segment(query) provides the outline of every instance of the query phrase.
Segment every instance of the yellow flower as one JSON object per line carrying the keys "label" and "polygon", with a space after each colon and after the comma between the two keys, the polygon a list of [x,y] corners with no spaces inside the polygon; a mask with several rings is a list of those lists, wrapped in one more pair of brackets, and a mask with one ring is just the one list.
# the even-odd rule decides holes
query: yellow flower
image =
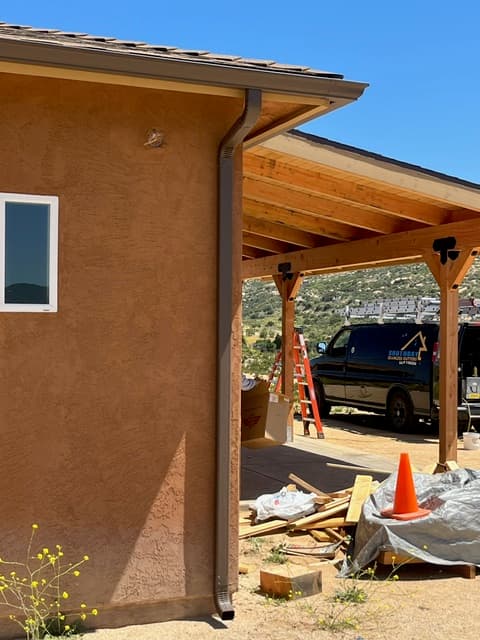
{"label": "yellow flower", "polygon": [[42,549],[44,555],[50,554],[49,553],[49,549],[45,547],[45,548]]}
{"label": "yellow flower", "polygon": [[37,583],[39,582],[35,580],[33,581],[32,581],[31,585],[33,588],[37,588],[39,583]]}
{"label": "yellow flower", "polygon": [[64,591],[62,594],[62,598],[67,599],[69,598],[69,596],[68,592]]}
{"label": "yellow flower", "polygon": [[36,557],[40,560],[44,559],[43,558],[43,554],[42,553],[38,553]]}
{"label": "yellow flower", "polygon": [[32,525],[32,529],[36,530],[37,529],[39,528],[39,525],[35,523],[33,524]]}
{"label": "yellow flower", "polygon": [[89,560],[89,556],[88,555],[84,555],[83,559],[84,561],[88,561]]}
{"label": "yellow flower", "polygon": [[69,627],[71,626],[67,624],[64,626],[64,630],[67,631],[69,631],[71,627]]}
{"label": "yellow flower", "polygon": [[82,609],[86,608],[87,605],[85,603],[81,603],[80,606]]}
{"label": "yellow flower", "polygon": [[80,571],[76,570],[74,572],[73,570],[73,574],[76,578],[77,577],[80,575]]}
{"label": "yellow flower", "polygon": [[98,615],[98,610],[95,608],[94,607],[91,611],[91,614],[95,616]]}
{"label": "yellow flower", "polygon": [[85,613],[81,613],[80,616],[81,620],[86,620],[87,616]]}
{"label": "yellow flower", "polygon": [[14,571],[10,572],[10,576],[13,577],[17,576],[16,575],[16,573],[17,572]]}

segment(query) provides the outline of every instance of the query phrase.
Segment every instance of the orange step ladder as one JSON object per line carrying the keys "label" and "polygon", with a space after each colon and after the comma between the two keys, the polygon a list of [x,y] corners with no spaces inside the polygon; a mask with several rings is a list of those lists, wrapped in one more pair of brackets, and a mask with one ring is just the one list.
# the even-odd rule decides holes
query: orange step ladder
{"label": "orange step ladder", "polygon": [[[297,385],[304,431],[304,435],[310,436],[310,424],[314,424],[317,434],[317,438],[322,439],[325,437],[322,425],[312,377],[307,348],[302,329],[295,327],[293,345],[294,367],[294,378]],[[282,353],[280,350],[277,354],[268,378],[268,382],[275,392],[280,392],[282,377],[281,373]]]}

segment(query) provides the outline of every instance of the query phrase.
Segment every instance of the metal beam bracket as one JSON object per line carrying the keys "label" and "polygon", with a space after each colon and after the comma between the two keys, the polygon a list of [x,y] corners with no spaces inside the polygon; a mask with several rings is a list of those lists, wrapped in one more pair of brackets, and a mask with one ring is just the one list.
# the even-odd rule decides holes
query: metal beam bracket
{"label": "metal beam bracket", "polygon": [[440,264],[445,265],[448,259],[453,261],[457,259],[460,253],[458,250],[454,250],[456,245],[456,238],[452,236],[443,238],[435,239],[432,247],[434,252],[440,254]]}

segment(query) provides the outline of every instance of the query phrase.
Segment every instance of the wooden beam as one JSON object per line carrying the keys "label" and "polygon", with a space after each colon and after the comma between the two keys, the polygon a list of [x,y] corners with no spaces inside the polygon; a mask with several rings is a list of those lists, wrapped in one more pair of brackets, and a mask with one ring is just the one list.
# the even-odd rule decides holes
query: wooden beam
{"label": "wooden beam", "polygon": [[288,164],[289,155],[277,154],[279,160],[261,156],[263,148],[261,146],[244,155],[244,176],[260,178],[275,183],[294,184],[298,187],[310,191],[317,192],[327,197],[356,204],[365,207],[369,210],[396,216],[431,225],[437,225],[449,221],[449,209],[422,202],[412,197],[404,197],[381,189],[360,183],[347,173],[341,178],[326,174],[322,169],[310,163],[314,170],[310,170],[297,164]]}
{"label": "wooden beam", "polygon": [[256,219],[265,220],[279,224],[283,224],[292,228],[297,228],[307,232],[341,241],[366,238],[371,236],[372,234],[364,230],[353,227],[345,223],[337,222],[313,216],[311,214],[299,212],[279,205],[274,205],[254,200],[244,197],[243,203],[244,213],[250,217]]}
{"label": "wooden beam", "polygon": [[384,214],[370,211],[361,206],[346,204],[340,201],[336,201],[315,193],[301,190],[292,185],[272,184],[256,178],[244,177],[243,184],[243,192],[246,197],[265,203],[289,208],[299,212],[305,213],[340,222],[364,229],[385,234],[397,232],[406,227],[408,228],[409,223]]}
{"label": "wooden beam", "polygon": [[286,225],[259,219],[253,217],[248,215],[244,215],[243,220],[243,230],[252,233],[265,236],[277,240],[300,246],[306,248],[312,248],[319,245],[321,239],[311,233],[295,228],[289,227]]}
{"label": "wooden beam", "polygon": [[432,251],[424,254],[425,260],[440,287],[440,336],[441,352],[440,363],[439,396],[440,413],[439,420],[439,463],[444,463],[448,460],[457,461],[458,404],[458,287],[474,260],[477,253],[471,245],[467,250],[461,251],[454,261],[447,256],[445,265],[441,263],[440,256]]}
{"label": "wooden beam", "polygon": [[251,247],[247,247],[246,245],[242,247],[242,257],[245,258],[255,260],[255,259],[259,259],[265,256],[265,252],[255,248]]}
{"label": "wooden beam", "polygon": [[299,247],[291,244],[248,232],[243,232],[243,243],[245,246],[252,247],[275,254],[287,252],[286,251],[298,249]]}
{"label": "wooden beam", "polygon": [[288,428],[293,439],[293,411],[294,389],[294,356],[293,352],[294,346],[293,342],[294,334],[295,310],[295,298],[300,288],[303,281],[303,273],[290,273],[291,278],[285,275],[275,275],[274,280],[282,299],[282,392],[290,401],[290,410],[287,422]]}
{"label": "wooden beam", "polygon": [[314,271],[327,273],[342,270],[381,266],[394,261],[418,261],[423,259],[425,254],[432,251],[432,242],[439,237],[454,236],[457,242],[456,248],[461,251],[480,248],[480,220],[475,219],[426,228],[346,243],[339,243],[320,248],[299,251],[260,259],[244,263],[242,275],[244,279],[266,276],[278,273],[278,263],[290,262],[292,271],[310,272]]}

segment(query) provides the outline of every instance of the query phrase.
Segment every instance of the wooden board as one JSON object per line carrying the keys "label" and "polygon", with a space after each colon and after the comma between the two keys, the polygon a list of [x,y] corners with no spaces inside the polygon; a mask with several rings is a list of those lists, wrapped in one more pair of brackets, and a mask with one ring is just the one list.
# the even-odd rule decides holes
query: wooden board
{"label": "wooden board", "polygon": [[361,514],[364,502],[369,496],[371,492],[371,486],[373,479],[371,475],[357,475],[355,479],[353,491],[351,496],[348,510],[345,518],[350,522],[358,522]]}
{"label": "wooden board", "polygon": [[267,522],[254,525],[243,528],[243,526],[240,530],[239,539],[243,539],[260,535],[265,535],[269,533],[275,533],[280,531],[286,527],[287,523],[285,520],[272,520]]}

